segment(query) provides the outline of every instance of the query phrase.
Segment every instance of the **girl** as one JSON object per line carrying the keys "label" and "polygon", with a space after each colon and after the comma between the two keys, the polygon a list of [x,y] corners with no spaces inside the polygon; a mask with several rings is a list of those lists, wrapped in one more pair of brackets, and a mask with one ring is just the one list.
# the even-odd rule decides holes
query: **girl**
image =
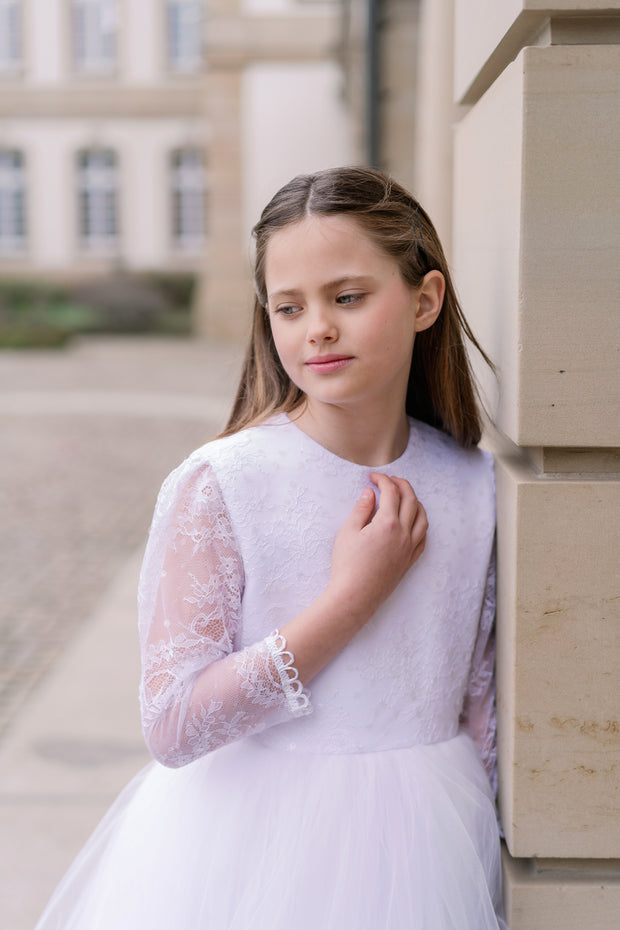
{"label": "girl", "polygon": [[256,226],[256,300],[252,335],[232,416],[223,435],[197,451],[166,480],[159,496],[140,581],[140,629],[144,663],[141,693],[144,733],[156,761],[125,790],[68,875],[39,924],[40,930],[388,930],[479,930],[501,927],[499,838],[494,806],[493,625],[494,486],[491,457],[476,448],[481,428],[463,336],[477,344],[459,309],[440,243],[427,214],[405,190],[375,169],[343,168],[295,178],[275,195]]}

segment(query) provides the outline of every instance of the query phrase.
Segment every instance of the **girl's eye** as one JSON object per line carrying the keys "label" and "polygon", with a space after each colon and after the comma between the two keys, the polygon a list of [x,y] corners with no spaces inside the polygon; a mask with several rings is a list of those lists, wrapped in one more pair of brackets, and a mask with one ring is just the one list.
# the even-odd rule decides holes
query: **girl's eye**
{"label": "girl's eye", "polygon": [[337,296],[337,303],[342,305],[349,306],[358,302],[361,301],[364,295],[360,293],[348,293]]}
{"label": "girl's eye", "polygon": [[285,316],[291,316],[298,312],[301,308],[297,305],[282,305],[275,308],[275,313],[279,313]]}

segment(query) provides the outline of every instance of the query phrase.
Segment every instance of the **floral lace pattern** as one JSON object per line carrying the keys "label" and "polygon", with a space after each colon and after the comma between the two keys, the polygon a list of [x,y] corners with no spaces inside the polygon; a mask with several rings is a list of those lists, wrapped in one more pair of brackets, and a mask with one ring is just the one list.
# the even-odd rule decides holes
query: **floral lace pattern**
{"label": "floral lace pattern", "polygon": [[472,658],[471,670],[461,720],[463,726],[470,734],[477,745],[495,795],[497,795],[497,760],[496,727],[495,684],[494,673],[495,651],[496,563],[494,547],[488,573],[478,634]]}

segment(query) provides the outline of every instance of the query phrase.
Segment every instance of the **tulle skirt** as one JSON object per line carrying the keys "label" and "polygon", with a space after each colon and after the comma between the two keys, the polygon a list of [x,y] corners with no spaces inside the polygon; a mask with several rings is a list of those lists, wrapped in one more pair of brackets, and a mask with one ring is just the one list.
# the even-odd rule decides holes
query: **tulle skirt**
{"label": "tulle skirt", "polygon": [[502,930],[499,837],[490,787],[471,739],[463,734],[443,743],[373,753],[315,755],[272,750],[253,737],[224,748],[184,768],[171,771],[154,762],[136,777],[119,797],[59,885],[36,930],[306,930]]}

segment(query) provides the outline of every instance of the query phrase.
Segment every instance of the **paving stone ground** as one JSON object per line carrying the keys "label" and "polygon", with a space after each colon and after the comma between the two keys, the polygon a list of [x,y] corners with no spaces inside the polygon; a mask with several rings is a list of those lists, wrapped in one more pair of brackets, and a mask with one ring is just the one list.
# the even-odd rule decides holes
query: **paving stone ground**
{"label": "paving stone ground", "polygon": [[80,339],[62,351],[0,352],[0,735],[1,741],[29,694],[47,673],[89,614],[125,560],[145,541],[156,495],[164,476],[195,448],[213,436],[222,427],[238,375],[241,351],[235,346],[145,337],[113,338]]}

